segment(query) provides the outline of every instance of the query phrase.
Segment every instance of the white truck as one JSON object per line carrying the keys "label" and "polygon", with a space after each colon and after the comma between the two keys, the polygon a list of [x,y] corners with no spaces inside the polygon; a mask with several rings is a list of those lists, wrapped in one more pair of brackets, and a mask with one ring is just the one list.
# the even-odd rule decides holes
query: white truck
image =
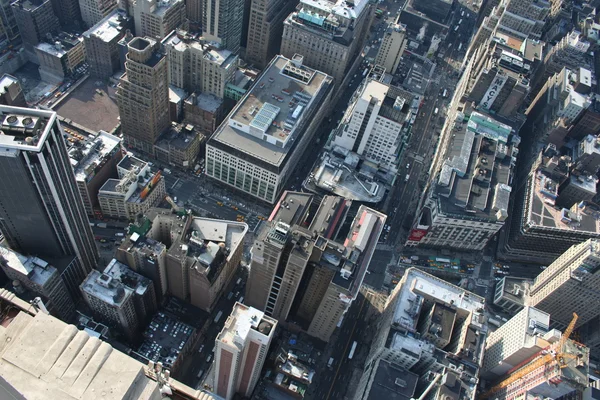
{"label": "white truck", "polygon": [[327,365],[330,369],[331,368],[333,364],[334,360],[333,356],[332,358],[331,356],[330,358]]}

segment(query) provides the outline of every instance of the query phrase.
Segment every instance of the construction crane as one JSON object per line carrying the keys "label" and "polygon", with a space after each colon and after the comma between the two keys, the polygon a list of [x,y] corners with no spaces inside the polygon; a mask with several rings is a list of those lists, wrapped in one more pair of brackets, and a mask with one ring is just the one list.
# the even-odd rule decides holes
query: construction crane
{"label": "construction crane", "polygon": [[[533,371],[543,366],[557,361],[561,369],[567,367],[567,359],[573,358],[576,356],[562,353],[562,349],[572,333],[578,319],[578,315],[573,312],[573,317],[567,328],[563,333],[556,347],[556,351],[548,351],[536,360],[526,365],[492,388],[480,397],[482,399],[488,399],[494,394],[506,388],[513,383],[524,377]],[[542,354],[545,350],[541,350],[543,351],[537,354]]]}

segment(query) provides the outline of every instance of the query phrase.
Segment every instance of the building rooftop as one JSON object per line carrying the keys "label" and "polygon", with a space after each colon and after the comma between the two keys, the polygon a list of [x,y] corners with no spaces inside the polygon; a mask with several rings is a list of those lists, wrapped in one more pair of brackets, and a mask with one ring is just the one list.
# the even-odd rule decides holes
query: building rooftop
{"label": "building rooftop", "polygon": [[251,329],[259,332],[267,337],[273,335],[277,322],[276,320],[263,314],[263,312],[251,307],[236,302],[230,315],[227,319],[223,328],[217,336],[216,341],[234,345],[242,348]]}
{"label": "building rooftop", "polygon": [[196,105],[199,109],[204,110],[208,112],[214,113],[221,107],[223,103],[223,99],[220,98],[212,94],[204,93],[200,93],[196,98]]}
{"label": "building rooftop", "polygon": [[117,165],[117,168],[122,171],[119,171],[120,175],[126,171],[139,171],[148,165],[148,163],[130,154],[126,154],[122,159]]}
{"label": "building rooftop", "polygon": [[180,150],[185,150],[194,144],[197,136],[204,138],[204,135],[198,132],[193,125],[189,124],[185,125],[172,122],[171,127],[164,133],[160,136],[155,145],[166,149],[173,148]]}
{"label": "building rooftop", "polygon": [[535,174],[531,174],[528,180],[529,190],[531,194],[528,201],[525,205],[525,219],[524,224],[550,229],[570,231],[580,231],[595,234],[600,233],[600,222],[594,215],[599,211],[596,206],[590,203],[583,202],[575,205],[570,209],[560,208],[555,205],[558,194],[558,183],[540,172],[536,172]]}
{"label": "building rooftop", "polygon": [[11,6],[29,11],[32,11],[38,8],[46,3],[48,1],[42,0],[18,0],[11,3]]}
{"label": "building rooftop", "polygon": [[191,326],[179,321],[171,315],[163,313],[157,313],[153,318],[143,334],[144,340],[134,355],[145,361],[162,362],[164,367],[170,369],[181,353],[183,348],[194,332],[194,328]]}
{"label": "building rooftop", "polygon": [[168,11],[179,4],[179,3],[183,3],[183,0],[159,0],[155,2],[156,6],[155,8],[154,8],[152,13],[157,16],[164,16],[167,12]]}
{"label": "building rooftop", "polygon": [[16,155],[19,150],[39,152],[50,132],[51,128],[57,121],[57,114],[51,111],[36,109],[25,109],[0,105],[0,149],[3,155]]}
{"label": "building rooftop", "polygon": [[288,225],[292,225],[300,223],[305,214],[307,208],[310,206],[313,196],[310,194],[299,192],[285,191],[276,205],[268,219],[269,222],[282,222]]}
{"label": "building rooftop", "polygon": [[40,286],[44,286],[51,277],[58,273],[57,269],[44,260],[34,256],[25,256],[5,247],[0,247],[0,257],[4,259],[7,266],[18,273],[25,276],[34,283]]}
{"label": "building rooftop", "polygon": [[0,93],[2,93],[6,92],[6,88],[14,84],[19,84],[19,80],[15,77],[11,75],[4,73],[0,79]]}
{"label": "building rooftop", "polygon": [[332,80],[329,76],[321,72],[303,66],[300,59],[291,60],[279,55],[274,58],[252,87],[237,104],[210,139],[213,145],[223,145],[236,151],[247,157],[253,157],[270,170],[283,168],[288,154],[295,148],[295,144],[299,142],[313,113],[313,108],[320,102]]}
{"label": "building rooftop", "polygon": [[59,35],[52,38],[52,43],[44,42],[39,43],[36,47],[37,50],[47,53],[53,56],[61,58],[65,55],[74,47],[83,43],[83,37],[76,36],[63,32],[62,31]]}
{"label": "building rooftop", "polygon": [[125,23],[129,17],[121,10],[114,10],[95,25],[82,34],[86,38],[96,38],[104,42],[110,42],[120,37],[123,31]]}
{"label": "building rooftop", "polygon": [[384,360],[379,360],[371,386],[368,395],[367,400],[380,400],[384,399],[403,400],[407,400],[412,399],[415,392],[419,376],[396,366]]}
{"label": "building rooftop", "polygon": [[403,327],[409,331],[413,332],[417,332],[417,321],[421,312],[422,306],[422,299],[427,298],[433,301],[437,301],[443,304],[451,304],[458,314],[463,315],[478,312],[484,308],[485,299],[450,283],[419,270],[415,268],[411,268],[406,271],[402,282],[402,286],[398,294],[398,300],[394,312],[393,323]]}
{"label": "building rooftop", "polygon": [[509,199],[518,149],[519,137],[513,134],[512,128],[480,113],[473,112],[466,122],[461,117],[455,122],[452,137],[446,150],[446,158],[440,172],[435,192],[440,206],[445,213],[470,218],[477,218],[481,220],[504,221],[508,214]]}
{"label": "building rooftop", "polygon": [[70,162],[74,170],[75,174],[77,180],[86,181],[86,183],[94,177],[97,170],[103,166],[106,159],[112,155],[114,151],[119,151],[120,147],[121,139],[104,131],[100,131],[94,139],[86,143],[82,149],[75,147],[69,149]]}
{"label": "building rooftop", "polygon": [[221,68],[226,69],[237,66],[238,56],[226,49],[220,49],[218,43],[205,40],[197,34],[193,34],[180,30],[175,30],[165,37],[162,42],[166,46],[172,47],[178,51],[183,52],[189,49],[193,49],[199,52],[203,53],[203,58],[217,65]]}
{"label": "building rooftop", "polygon": [[102,273],[96,270],[92,270],[81,286],[82,290],[89,295],[97,298],[108,304],[118,307],[122,305],[132,294],[143,295],[153,283],[150,280],[136,273],[123,264],[113,259]]}
{"label": "building rooftop", "polygon": [[47,314],[38,313],[35,317],[20,311],[13,319],[4,321],[0,329],[0,335],[3,339],[0,348],[0,374],[9,385],[3,385],[0,397],[7,398],[48,399],[46,398],[72,400],[79,399],[94,400],[106,399],[109,392],[111,398],[119,398],[144,399],[160,397],[158,383],[144,376],[144,365],[121,352],[114,350],[110,345]]}
{"label": "building rooftop", "polygon": [[502,296],[508,298],[518,304],[524,305],[525,301],[531,282],[524,278],[520,278],[505,276],[498,284],[503,284],[503,289]]}

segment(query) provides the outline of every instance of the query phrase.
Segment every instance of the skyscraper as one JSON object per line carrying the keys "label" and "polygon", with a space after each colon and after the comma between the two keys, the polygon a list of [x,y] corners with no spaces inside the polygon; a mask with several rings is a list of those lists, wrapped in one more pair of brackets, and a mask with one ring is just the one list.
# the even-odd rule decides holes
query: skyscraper
{"label": "skyscraper", "polygon": [[244,0],[203,0],[202,7],[202,21],[203,35],[206,39],[220,43],[221,47],[229,50],[236,54],[239,51],[242,37],[242,29],[244,13]]}
{"label": "skyscraper", "polygon": [[228,400],[232,399],[234,394],[238,393],[244,396],[251,396],[265,361],[268,349],[274,336],[277,321],[265,315],[260,311],[242,304],[236,303],[222,330],[215,340],[215,383],[214,387],[217,394]]}
{"label": "skyscraper", "polygon": [[327,342],[343,315],[357,296],[386,219],[385,215],[364,206],[359,207],[347,233],[341,228],[346,224],[351,202],[340,197],[325,196],[313,216],[309,214],[312,195],[295,192],[284,192],[265,226],[254,243],[251,270],[246,290],[246,302],[281,322],[288,320],[296,323],[312,336]]}
{"label": "skyscraper", "polygon": [[47,33],[51,32],[53,33],[58,31],[60,27],[58,18],[54,15],[52,4],[50,0],[36,0],[30,1],[18,0],[11,4],[13,13],[23,41],[29,51],[33,51],[33,47],[43,41]]}
{"label": "skyscraper", "polygon": [[265,67],[274,56],[279,52],[283,30],[283,21],[290,13],[298,2],[295,0],[251,0],[250,13],[248,29],[248,41],[246,49],[246,60],[261,69]]}
{"label": "skyscraper", "polygon": [[124,137],[125,145],[136,148],[148,154],[153,154],[154,144],[157,138],[170,126],[169,111],[168,70],[166,58],[158,49],[158,44],[154,39],[137,37],[128,42],[128,51],[126,65],[126,72],[121,79],[117,89],[117,99],[121,121],[121,127]]}
{"label": "skyscraper", "polygon": [[579,315],[576,327],[583,325],[600,314],[600,242],[596,239],[590,239],[580,244],[574,245],[552,263],[537,277],[530,289],[530,296],[528,300],[528,304],[550,314],[552,325],[561,328],[566,327],[570,321],[573,311]]}
{"label": "skyscraper", "polygon": [[98,255],[93,236],[70,162],[56,113],[50,111],[0,106],[0,189],[0,227],[10,247],[24,255],[32,255],[55,258],[75,257],[75,262],[71,264],[69,278],[65,282],[73,297],[78,297],[78,286],[97,263]]}
{"label": "skyscraper", "polygon": [[394,74],[397,69],[406,46],[407,42],[407,37],[406,26],[397,22],[390,22],[386,28],[383,36],[381,45],[378,52],[374,63],[385,68],[387,73]]}

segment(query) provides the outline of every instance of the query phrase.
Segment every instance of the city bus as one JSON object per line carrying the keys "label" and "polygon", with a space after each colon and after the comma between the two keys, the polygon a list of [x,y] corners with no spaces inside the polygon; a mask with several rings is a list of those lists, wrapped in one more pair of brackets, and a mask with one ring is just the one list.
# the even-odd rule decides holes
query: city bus
{"label": "city bus", "polygon": [[351,360],[353,357],[357,346],[357,342],[355,341],[354,341],[351,348],[348,358],[349,359]]}
{"label": "city bus", "polygon": [[220,319],[223,313],[222,311],[219,311],[214,319],[214,323],[217,323]]}

